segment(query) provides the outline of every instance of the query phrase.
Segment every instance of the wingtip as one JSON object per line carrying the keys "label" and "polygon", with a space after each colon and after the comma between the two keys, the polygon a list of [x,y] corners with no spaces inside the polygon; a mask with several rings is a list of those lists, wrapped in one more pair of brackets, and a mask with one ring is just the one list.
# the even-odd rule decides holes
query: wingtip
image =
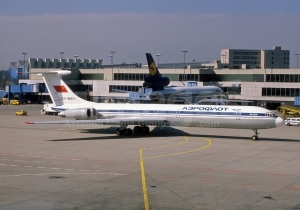
{"label": "wingtip", "polygon": [[34,124],[34,122],[25,122],[25,124]]}

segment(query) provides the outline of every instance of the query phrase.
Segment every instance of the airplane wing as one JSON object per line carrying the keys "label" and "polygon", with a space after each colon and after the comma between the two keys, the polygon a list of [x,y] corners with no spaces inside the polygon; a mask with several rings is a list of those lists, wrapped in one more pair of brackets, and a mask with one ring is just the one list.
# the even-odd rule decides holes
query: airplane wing
{"label": "airplane wing", "polygon": [[197,104],[200,104],[204,102],[209,102],[218,103],[233,102],[239,103],[240,102],[249,103],[254,101],[243,100],[239,100],[227,99],[210,99],[206,98],[204,99],[203,99],[197,102]]}
{"label": "airplane wing", "polygon": [[176,91],[171,93],[170,95],[175,95],[179,93],[185,92],[187,90],[176,90]]}
{"label": "airplane wing", "polygon": [[[153,91],[149,94],[156,96],[154,95],[160,95],[169,96],[167,97],[172,96],[176,96],[177,94],[185,92],[185,90],[176,90],[173,92],[164,92],[164,90],[160,91]],[[164,89],[167,90],[169,89]]]}
{"label": "airplane wing", "polygon": [[187,98],[183,98],[185,99],[180,99],[186,104],[193,104],[192,100],[191,100]]}
{"label": "airplane wing", "polygon": [[157,117],[150,117],[143,116],[139,117],[118,117],[106,119],[85,120],[70,120],[50,121],[44,121],[28,122],[24,122],[27,124],[55,124],[76,125],[84,125],[82,124],[89,125],[95,124],[102,125],[109,125],[114,126],[114,125],[118,126],[127,125],[155,125],[155,126],[160,125],[168,125],[169,123],[165,118]]}
{"label": "airplane wing", "polygon": [[130,95],[130,93],[139,95],[139,97],[144,97],[150,95],[147,93],[141,93],[133,91],[129,91],[116,89],[112,89],[113,91],[123,93],[129,93]]}
{"label": "airplane wing", "polygon": [[249,103],[254,101],[243,100],[223,99],[216,99],[206,98],[193,103],[192,100],[191,100],[187,98],[182,98],[184,99],[180,99],[186,104],[190,104],[189,105],[195,104],[208,103],[213,103],[224,104],[230,102],[243,103],[241,102],[245,103]]}
{"label": "airplane wing", "polygon": [[133,91],[120,90],[118,89],[112,89],[113,91],[123,93],[137,93]]}

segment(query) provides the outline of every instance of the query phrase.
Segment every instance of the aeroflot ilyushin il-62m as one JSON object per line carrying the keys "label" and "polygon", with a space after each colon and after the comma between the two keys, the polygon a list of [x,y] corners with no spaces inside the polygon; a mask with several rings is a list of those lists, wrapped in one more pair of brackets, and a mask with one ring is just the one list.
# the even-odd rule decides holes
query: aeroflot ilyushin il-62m
{"label": "aeroflot ilyushin il-62m", "polygon": [[132,135],[132,129],[126,127],[134,124],[133,133],[149,133],[149,125],[160,126],[200,127],[252,129],[256,133],[252,137],[253,141],[258,138],[257,134],[257,129],[266,129],[275,127],[283,124],[283,119],[277,116],[273,113],[265,108],[252,106],[207,105],[186,105],[164,104],[139,104],[97,103],[84,100],[75,95],[60,77],[71,73],[70,71],[61,70],[41,73],[49,92],[54,105],[52,109],[60,112],[58,115],[67,118],[71,118],[74,120],[55,121],[25,122],[28,124],[88,124],[111,125],[118,126],[117,131],[117,135]]}
{"label": "aeroflot ilyushin il-62m", "polygon": [[[141,100],[145,100],[149,99],[154,102],[157,102],[162,104],[166,103],[170,104],[177,103],[189,103],[187,104],[197,103],[203,99],[216,98],[224,97],[223,90],[216,86],[204,86],[200,87],[196,86],[184,86],[180,87],[168,86],[171,80],[167,77],[163,77],[160,73],[154,60],[150,53],[146,53],[147,63],[148,63],[149,75],[145,77],[143,85],[143,90],[148,89],[153,89],[148,93],[144,93],[112,89],[117,92],[129,93],[133,96],[134,95],[138,95],[134,98]],[[190,84],[197,84],[196,81]]]}

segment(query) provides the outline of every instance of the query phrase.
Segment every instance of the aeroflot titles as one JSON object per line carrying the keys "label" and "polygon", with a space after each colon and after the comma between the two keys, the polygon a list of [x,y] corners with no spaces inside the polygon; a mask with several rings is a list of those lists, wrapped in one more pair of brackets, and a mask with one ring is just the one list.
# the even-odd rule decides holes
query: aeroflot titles
{"label": "aeroflot titles", "polygon": [[230,108],[220,107],[183,107],[182,110],[190,110],[188,111],[192,110],[207,111],[226,111]]}

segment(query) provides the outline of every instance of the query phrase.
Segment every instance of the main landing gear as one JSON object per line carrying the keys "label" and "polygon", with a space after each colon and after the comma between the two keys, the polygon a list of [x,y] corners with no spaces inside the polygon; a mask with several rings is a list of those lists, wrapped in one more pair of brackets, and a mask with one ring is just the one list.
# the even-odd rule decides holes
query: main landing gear
{"label": "main landing gear", "polygon": [[118,136],[119,134],[119,136],[122,135],[126,135],[127,136],[132,135],[132,130],[129,128],[122,129],[118,128],[116,132]]}
{"label": "main landing gear", "polygon": [[133,130],[129,128],[117,128],[116,134],[120,136],[123,135],[128,136],[132,135],[132,132],[137,133],[141,133],[146,134],[144,133],[149,133],[149,127],[147,126],[135,126]]}
{"label": "main landing gear", "polygon": [[257,130],[258,129],[253,129],[253,130],[255,133],[256,134],[252,136],[252,140],[257,140],[258,138],[258,134],[259,134]]}

